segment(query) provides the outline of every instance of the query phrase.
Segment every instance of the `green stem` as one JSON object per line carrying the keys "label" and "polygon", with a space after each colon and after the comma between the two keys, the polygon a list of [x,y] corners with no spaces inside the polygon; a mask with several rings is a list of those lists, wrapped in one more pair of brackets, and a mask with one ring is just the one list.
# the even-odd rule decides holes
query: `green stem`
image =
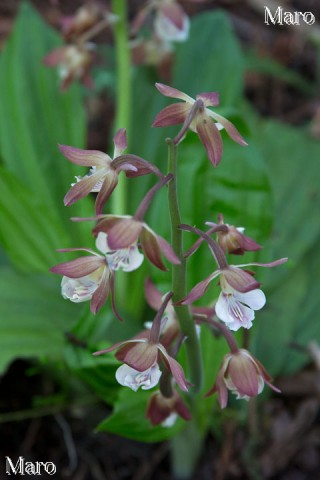
{"label": "green stem", "polygon": [[[117,20],[114,25],[114,31],[115,49],[117,74],[116,79],[116,107],[114,127],[115,132],[122,128],[126,128],[128,136],[129,131],[131,104],[131,69],[130,54],[128,38],[128,32],[129,30],[128,23],[127,0],[112,0],[112,11],[117,16]],[[112,213],[122,215],[128,213],[127,208],[128,201],[127,194],[127,179],[123,173],[119,176],[117,188],[114,191],[111,200],[111,209]],[[118,272],[116,282],[117,302],[122,305],[127,305],[128,277],[126,273]]]}
{"label": "green stem", "polygon": [[[176,146],[172,139],[167,139],[168,149],[168,173],[172,173],[173,177],[168,186],[168,195],[171,224],[172,248],[180,260],[180,264],[172,266],[172,281],[173,303],[177,302],[186,296],[186,261],[183,254],[183,248],[182,231],[178,228],[181,223],[180,211],[177,192],[176,163]],[[192,394],[196,394],[201,389],[202,381],[202,362],[200,346],[195,327],[195,323],[187,306],[177,306],[175,310],[183,333],[187,338],[185,343],[191,382],[194,386],[192,390]]]}
{"label": "green stem", "polygon": [[192,421],[187,422],[184,428],[176,435],[171,439],[171,461],[175,480],[189,480],[193,477],[193,473],[202,449],[203,447],[203,437],[194,419],[190,420]]}
{"label": "green stem", "polygon": [[[128,24],[127,0],[112,0],[112,8],[113,12],[117,17],[114,28],[117,76],[116,81],[117,86],[116,99],[116,111],[114,129],[116,131],[120,128],[126,128],[128,133],[129,128],[131,105],[131,71],[130,54],[128,38],[128,33],[129,29]],[[127,188],[125,175],[119,176],[119,182],[112,196],[112,212],[122,215],[127,213]]]}

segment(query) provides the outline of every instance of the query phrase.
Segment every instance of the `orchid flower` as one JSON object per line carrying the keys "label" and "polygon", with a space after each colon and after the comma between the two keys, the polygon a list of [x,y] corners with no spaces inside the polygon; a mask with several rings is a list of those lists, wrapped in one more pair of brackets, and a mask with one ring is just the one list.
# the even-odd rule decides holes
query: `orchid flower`
{"label": "orchid flower", "polygon": [[226,231],[221,230],[217,230],[217,240],[219,244],[223,251],[233,254],[239,255],[243,255],[247,251],[255,251],[259,250],[263,247],[258,244],[251,238],[243,234],[244,230],[244,227],[237,227],[224,223],[224,219],[222,213],[218,217],[218,224],[210,222],[206,222],[206,225],[213,227],[216,227],[220,225],[227,227]]}
{"label": "orchid flower", "polygon": [[262,392],[265,382],[273,391],[280,392],[280,390],[275,387],[270,383],[272,379],[266,371],[262,364],[245,349],[241,349],[236,352],[227,354],[224,358],[216,379],[215,383],[208,393],[207,397],[217,392],[220,405],[222,409],[226,407],[228,399],[228,390],[237,395],[237,399],[248,399],[256,396]]}
{"label": "orchid flower", "polygon": [[180,225],[181,229],[194,232],[198,234],[208,242],[211,251],[217,263],[219,268],[213,272],[210,276],[198,283],[179,304],[184,305],[188,305],[197,300],[205,294],[210,284],[215,278],[220,277],[221,293],[215,307],[215,311],[218,318],[228,325],[230,329],[236,331],[241,327],[246,328],[251,328],[254,317],[254,311],[262,308],[266,302],[264,293],[258,288],[260,284],[247,272],[240,269],[249,266],[274,267],[287,261],[287,257],[268,263],[260,263],[254,262],[241,265],[228,265],[225,255],[220,246],[205,233],[198,229],[184,225]]}
{"label": "orchid flower", "polygon": [[[185,377],[182,367],[167,351],[160,341],[161,327],[161,322],[163,314],[168,302],[172,296],[172,293],[168,293],[154,320],[150,331],[145,331],[130,340],[119,342],[108,348],[94,353],[95,356],[117,350],[115,357],[129,367],[135,371],[124,368],[117,373],[117,380],[128,386],[136,388],[142,385],[154,386],[156,378],[160,378],[158,370],[160,362],[163,362],[165,368],[171,373],[181,390],[188,391],[189,384]],[[140,372],[141,375],[139,379],[136,372]]]}
{"label": "orchid flower", "polygon": [[75,221],[90,220],[99,220],[93,230],[93,234],[97,235],[101,232],[107,234],[107,240],[108,248],[115,250],[127,249],[137,245],[140,238],[141,247],[150,262],[160,269],[167,270],[161,258],[162,253],[172,264],[179,264],[180,262],[169,243],[164,238],[157,234],[143,221],[143,217],[155,193],[165,184],[171,180],[172,175],[170,174],[165,177],[148,192],[142,201],[134,216],[122,215],[102,215],[92,218],[74,218]]}
{"label": "orchid flower", "polygon": [[185,42],[189,36],[190,23],[189,18],[185,13],[181,6],[174,0],[158,0],[154,3],[158,6],[157,9],[154,24],[155,35],[159,38],[171,42]]}
{"label": "orchid flower", "polygon": [[137,32],[148,20],[149,16],[153,16],[154,20],[153,25],[154,35],[159,39],[168,42],[182,42],[188,39],[189,34],[190,22],[188,17],[180,5],[174,0],[150,0],[147,4],[138,14],[135,18],[132,25],[133,34]]}
{"label": "orchid flower", "polygon": [[164,396],[159,390],[150,396],[147,408],[146,416],[150,421],[152,425],[158,425],[160,424],[164,427],[171,427],[175,422],[178,416],[182,417],[183,419],[187,421],[191,419],[191,415],[187,407],[176,390],[173,388],[173,395],[169,397]]}
{"label": "orchid flower", "polygon": [[60,90],[65,91],[74,80],[79,80],[88,88],[92,88],[93,84],[89,71],[94,59],[93,51],[94,47],[92,43],[85,43],[81,45],[66,45],[55,49],[46,56],[43,61],[46,66],[51,67],[58,66],[58,72],[61,82]]}
{"label": "orchid flower", "polygon": [[[79,303],[90,300],[90,308],[93,313],[97,313],[107,300],[110,288],[114,312],[119,319],[119,317],[114,307],[114,301],[113,282],[114,270],[121,269],[128,272],[139,268],[143,260],[143,257],[135,246],[121,251],[118,255],[118,260],[116,266],[114,260],[115,252],[110,252],[104,233],[100,233],[97,237],[96,242],[96,246],[102,255],[85,248],[78,248],[60,249],[59,252],[80,251],[90,252],[91,256],[84,256],[77,259],[59,264],[50,269],[51,272],[63,275],[61,286],[62,297],[75,303]],[[110,265],[108,260],[111,256],[111,260]]]}
{"label": "orchid flower", "polygon": [[65,40],[70,41],[71,39],[75,39],[89,30],[93,27],[97,25],[99,21],[105,19],[105,22],[112,23],[114,22],[114,15],[111,14],[103,9],[101,4],[96,3],[92,3],[90,4],[86,4],[78,8],[74,15],[70,16],[63,16],[60,21],[62,28],[63,35]]}
{"label": "orchid flower", "polygon": [[148,174],[152,172],[162,178],[163,176],[157,168],[138,156],[129,154],[124,156],[123,151],[127,148],[126,129],[121,129],[114,135],[114,152],[113,159],[108,155],[99,151],[91,150],[84,150],[69,146],[63,145],[59,146],[60,150],[65,157],[73,163],[83,166],[91,167],[89,173],[82,177],[76,177],[77,183],[73,184],[71,189],[67,193],[64,199],[65,206],[69,206],[87,195],[91,192],[97,192],[96,205],[96,214],[100,214],[106,202],[117,185],[120,171],[124,171],[127,177],[134,177]]}
{"label": "orchid flower", "polygon": [[107,240],[109,248],[113,250],[118,250],[125,249],[137,244],[140,238],[141,247],[149,261],[158,268],[165,271],[167,270],[161,258],[162,253],[167,260],[174,264],[178,264],[179,260],[173,251],[169,243],[162,237],[154,232],[145,222],[136,220],[134,217],[125,215],[102,215],[93,230],[94,236],[104,231],[107,235]]}
{"label": "orchid flower", "polygon": [[214,167],[218,165],[222,157],[222,140],[219,130],[224,128],[228,134],[234,141],[243,146],[248,145],[233,124],[225,118],[208,108],[219,104],[219,96],[217,92],[209,92],[198,94],[195,99],[184,93],[174,88],[160,83],[156,83],[156,87],[160,93],[168,97],[176,98],[184,101],[180,103],[175,103],[163,109],[156,117],[153,123],[154,127],[163,127],[183,123],[183,127],[174,140],[177,145],[184,136],[188,128],[197,133],[207,152],[208,157]]}
{"label": "orchid flower", "polygon": [[[161,342],[168,348],[177,337],[181,331],[180,326],[172,301],[170,300],[164,312],[164,318],[163,316],[164,323],[161,329],[163,335]],[[163,294],[159,291],[148,277],[145,282],[145,297],[148,304],[151,308],[157,311],[160,308],[164,298]],[[203,307],[193,307],[191,309],[192,314],[196,322],[200,323],[204,322],[206,318],[211,317],[214,311],[213,308]],[[200,338],[200,325],[196,323],[196,330],[198,338]],[[152,322],[145,322],[145,327],[149,329],[152,326]]]}

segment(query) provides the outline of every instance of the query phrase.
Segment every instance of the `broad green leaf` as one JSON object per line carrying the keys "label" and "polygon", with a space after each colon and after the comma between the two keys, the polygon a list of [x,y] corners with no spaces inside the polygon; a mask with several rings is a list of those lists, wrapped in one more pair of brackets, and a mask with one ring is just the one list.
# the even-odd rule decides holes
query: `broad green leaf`
{"label": "broad green leaf", "polygon": [[254,348],[258,357],[273,374],[292,373],[308,361],[308,357],[294,348],[293,344],[306,345],[313,340],[320,341],[320,325],[316,316],[320,306],[317,281],[320,270],[320,256],[318,246],[320,238],[320,226],[319,222],[320,200],[319,192],[320,174],[318,163],[320,152],[319,143],[311,138],[306,131],[273,122],[267,122],[261,131],[257,132],[270,172],[270,178],[275,200],[275,221],[272,235],[264,250],[265,255],[271,259],[288,256],[289,260],[288,265],[260,273],[268,294],[268,303],[264,310],[257,314],[256,327],[254,334]]}
{"label": "broad green leaf", "polygon": [[283,81],[309,95],[312,93],[312,84],[306,80],[303,76],[290,69],[286,68],[285,66],[278,62],[274,59],[270,57],[262,57],[260,53],[253,50],[250,50],[245,53],[244,59],[245,57],[246,70],[251,71],[257,72],[262,74],[271,76]]}
{"label": "broad green leaf", "polygon": [[157,442],[165,440],[175,435],[183,426],[184,422],[178,419],[174,426],[170,428],[165,428],[161,426],[153,427],[145,417],[146,413],[147,403],[151,393],[146,391],[140,391],[134,392],[128,388],[123,387],[120,392],[117,402],[115,404],[114,412],[105,420],[99,424],[98,431],[105,431],[143,442]]}
{"label": "broad green leaf", "polygon": [[275,255],[288,255],[294,265],[298,265],[301,259],[310,248],[320,237],[320,225],[318,219],[318,214],[320,206],[319,190],[320,174],[318,161],[320,153],[319,141],[312,139],[308,133],[300,129],[287,126],[274,122],[267,122],[264,128],[257,133],[270,175],[270,179],[274,193],[276,210],[274,233],[271,243]]}
{"label": "broad green leaf", "polygon": [[233,31],[231,23],[226,13],[219,10],[214,12],[205,12],[194,17],[191,23],[190,35],[187,41],[178,46],[175,56],[174,70],[172,86],[179,89],[192,96],[202,92],[219,91],[221,106],[229,108],[233,108],[243,91],[243,76],[244,62],[239,43]]}
{"label": "broad green leaf", "polygon": [[223,358],[228,351],[228,347],[224,338],[222,337],[215,336],[212,330],[204,324],[201,328],[201,332],[200,339],[204,370],[203,387],[195,403],[195,415],[198,426],[204,436],[210,425],[220,420],[218,415],[213,416],[213,412],[215,412],[221,407],[219,407],[216,394],[209,397],[204,397],[212,387],[214,383]]}
{"label": "broad green leaf", "polygon": [[31,272],[36,271],[47,272],[49,267],[62,260],[61,255],[56,252],[56,247],[69,244],[69,240],[67,235],[61,224],[60,218],[56,216],[56,211],[48,209],[41,201],[40,197],[34,196],[33,191],[11,173],[0,167],[0,220],[1,226],[0,237],[0,241],[13,263],[22,270]]}
{"label": "broad green leaf", "polygon": [[75,231],[69,221],[70,216],[85,216],[91,214],[89,198],[68,209],[63,208],[63,198],[76,174],[82,174],[81,167],[74,166],[59,153],[57,143],[83,147],[85,136],[85,117],[82,97],[77,85],[72,86],[68,92],[62,94],[59,90],[57,71],[43,65],[44,56],[62,43],[58,36],[41,18],[34,8],[28,3],[22,2],[13,30],[0,57],[0,152],[2,160],[7,169],[16,175],[50,211],[56,211],[67,228],[78,238],[83,225]]}
{"label": "broad green leaf", "polygon": [[99,395],[107,404],[112,404],[116,399],[120,388],[121,388],[115,379],[115,372],[119,365],[119,362],[115,359],[113,355],[102,355],[97,357],[92,355],[92,350],[87,344],[82,345],[75,342],[75,344],[69,343],[66,347],[64,353],[66,362],[73,374],[75,374],[91,388],[95,394]]}
{"label": "broad green leaf", "polygon": [[26,275],[12,271],[8,268],[2,268],[0,272],[0,336],[1,340],[0,357],[0,372],[4,371],[8,364],[15,358],[22,358],[39,357],[62,358],[65,339],[64,332],[69,329],[74,320],[74,305],[64,300],[59,294],[57,281],[49,276]]}

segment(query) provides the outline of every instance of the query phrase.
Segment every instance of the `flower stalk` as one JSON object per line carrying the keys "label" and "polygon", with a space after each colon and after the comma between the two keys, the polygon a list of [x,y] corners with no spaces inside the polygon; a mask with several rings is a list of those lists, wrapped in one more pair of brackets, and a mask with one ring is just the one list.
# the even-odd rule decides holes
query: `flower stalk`
{"label": "flower stalk", "polygon": [[[128,36],[129,28],[127,18],[127,0],[112,0],[112,12],[118,18],[114,25],[114,32],[116,59],[117,77],[116,108],[114,130],[116,131],[120,128],[125,128],[129,129],[131,105],[131,90],[130,59],[130,54]],[[113,204],[113,212],[119,214],[125,214],[127,211],[127,183],[125,178],[121,178],[112,198]]]}
{"label": "flower stalk", "polygon": [[[173,250],[179,259],[181,264],[172,265],[172,281],[173,303],[179,302],[186,294],[186,261],[183,254],[183,250],[182,231],[178,228],[181,223],[181,219],[178,199],[176,173],[177,173],[176,157],[177,153],[177,147],[172,139],[168,138],[166,140],[168,147],[168,174],[172,173],[173,177],[168,186],[168,196],[171,225],[171,242]],[[185,342],[191,383],[194,385],[192,391],[195,395],[201,389],[202,381],[202,361],[199,341],[197,336],[194,322],[188,307],[184,305],[175,307],[176,314],[180,324],[182,332],[187,338]]]}
{"label": "flower stalk", "polygon": [[[129,30],[128,21],[127,0],[112,0],[112,13],[117,16],[117,20],[114,26],[114,38],[116,59],[117,81],[115,122],[114,123],[114,132],[121,128],[125,128],[129,131],[131,104],[131,70],[129,44],[128,34]],[[112,198],[111,209],[112,212],[120,215],[127,213],[127,206],[128,202],[127,193],[127,179],[122,175]],[[124,306],[128,303],[125,301],[129,289],[127,276],[121,274],[117,281],[117,293],[119,300]]]}

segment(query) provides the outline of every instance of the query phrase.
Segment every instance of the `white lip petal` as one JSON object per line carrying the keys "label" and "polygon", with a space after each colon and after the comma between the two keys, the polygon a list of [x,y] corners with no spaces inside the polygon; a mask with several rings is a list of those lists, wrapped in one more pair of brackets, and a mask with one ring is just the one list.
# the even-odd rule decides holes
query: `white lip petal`
{"label": "white lip petal", "polygon": [[95,278],[91,275],[86,276],[75,279],[64,276],[62,279],[61,287],[61,291],[63,298],[68,299],[75,303],[80,303],[91,299],[94,293],[99,286],[100,282],[99,279]]}
{"label": "white lip petal", "polygon": [[242,327],[247,329],[252,326],[252,322],[254,318],[254,311],[250,308],[242,304],[235,296],[231,295],[226,295],[221,292],[218,300],[215,306],[215,310],[217,315],[219,319],[226,323],[231,330],[236,331]]}
{"label": "white lip petal", "polygon": [[101,253],[106,254],[111,249],[108,247],[107,240],[107,234],[104,232],[99,232],[96,239],[96,247]]}
{"label": "white lip petal", "polygon": [[128,248],[122,249],[117,250],[113,252],[106,253],[108,264],[111,270],[122,270],[128,272],[135,270],[140,267],[144,259],[144,255],[140,253],[136,245],[133,245]]}
{"label": "white lip petal", "polygon": [[236,292],[236,298],[242,303],[246,305],[250,308],[254,310],[259,310],[264,306],[266,302],[266,298],[265,295],[262,290],[258,289],[255,289],[245,293]]}
{"label": "white lip petal", "polygon": [[152,367],[142,372],[140,372],[125,364],[121,365],[116,372],[116,379],[121,386],[126,386],[130,388],[134,391],[137,391],[140,387],[144,390],[148,390],[152,388],[158,384],[161,374],[162,373],[157,363],[155,363]]}
{"label": "white lip petal", "polygon": [[161,426],[165,428],[169,428],[173,426],[175,423],[178,417],[178,415],[174,412],[172,412],[161,424]]}
{"label": "white lip petal", "polygon": [[189,18],[184,14],[183,20],[183,24],[182,29],[177,28],[175,24],[166,16],[159,12],[156,18],[154,26],[157,36],[161,39],[165,41],[179,42],[183,42],[187,40],[189,35],[190,23]]}

